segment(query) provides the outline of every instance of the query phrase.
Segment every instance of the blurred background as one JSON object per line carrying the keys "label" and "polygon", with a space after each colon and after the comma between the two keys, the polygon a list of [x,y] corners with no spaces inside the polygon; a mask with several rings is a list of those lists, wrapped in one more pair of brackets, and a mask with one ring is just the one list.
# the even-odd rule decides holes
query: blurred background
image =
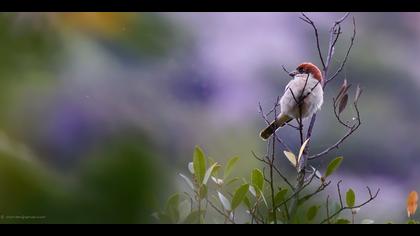
{"label": "blurred background", "polygon": [[[315,46],[312,28],[299,19],[299,13],[1,13],[0,21],[0,223],[154,223],[151,213],[163,207],[169,194],[186,188],[177,173],[188,173],[187,164],[192,158],[194,146],[199,145],[212,158],[223,163],[232,156],[240,156],[238,175],[247,177],[250,170],[262,165],[251,156],[251,150],[261,154],[265,152],[265,143],[257,136],[264,123],[258,112],[258,101],[268,111],[289,80],[281,65],[291,70],[304,60],[320,64]],[[390,220],[397,222],[406,220],[405,200],[411,190],[420,190],[419,134],[420,130],[420,13],[356,13],[357,37],[345,70],[326,90],[325,102],[314,129],[312,151],[322,151],[345,133],[336,121],[332,109],[332,98],[345,78],[353,85],[360,83],[364,90],[360,103],[362,126],[345,144],[322,160],[311,163],[323,171],[330,160],[339,154],[346,158],[332,181],[344,179],[343,188],[353,187],[360,201],[367,196],[365,186],[381,189],[380,197],[359,212],[358,221],[368,217],[379,223]],[[308,13],[319,27],[323,50],[327,47],[328,28],[343,13]],[[343,24],[344,33],[337,47],[333,70],[344,55],[352,32],[351,20]],[[286,128],[279,133],[297,151],[299,139],[294,129]],[[279,155],[277,165],[287,171],[290,167],[283,156]],[[344,115],[351,120],[350,109]],[[33,216],[23,220],[20,216]]]}

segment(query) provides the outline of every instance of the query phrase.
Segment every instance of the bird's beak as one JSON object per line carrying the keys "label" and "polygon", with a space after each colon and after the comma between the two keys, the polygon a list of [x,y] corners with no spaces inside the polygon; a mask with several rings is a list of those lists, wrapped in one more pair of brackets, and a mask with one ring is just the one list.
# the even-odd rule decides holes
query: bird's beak
{"label": "bird's beak", "polygon": [[292,77],[293,77],[298,74],[300,73],[296,70],[293,71],[288,74]]}

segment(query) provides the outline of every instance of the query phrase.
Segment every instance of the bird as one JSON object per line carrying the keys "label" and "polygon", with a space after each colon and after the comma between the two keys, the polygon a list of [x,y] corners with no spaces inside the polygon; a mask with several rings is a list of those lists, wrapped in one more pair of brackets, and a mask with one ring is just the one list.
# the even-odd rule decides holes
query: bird
{"label": "bird", "polygon": [[288,74],[293,78],[286,86],[283,95],[279,101],[281,111],[277,118],[267,127],[260,132],[260,136],[263,140],[267,140],[278,129],[284,126],[289,122],[295,119],[303,119],[311,116],[320,109],[323,103],[323,77],[319,68],[312,63],[308,62],[300,63],[297,68]]}

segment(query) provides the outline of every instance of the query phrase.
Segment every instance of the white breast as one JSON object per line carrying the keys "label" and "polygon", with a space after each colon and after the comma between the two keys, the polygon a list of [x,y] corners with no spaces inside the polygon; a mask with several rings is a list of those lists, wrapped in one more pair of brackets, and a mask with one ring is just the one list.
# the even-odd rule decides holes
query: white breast
{"label": "white breast", "polygon": [[[305,86],[305,82],[308,75],[304,74],[299,74],[294,77],[294,79],[289,82],[285,89],[285,93],[280,100],[281,112],[290,116],[294,118],[298,118],[300,113],[300,109],[295,100],[299,100],[300,96],[305,97],[305,98],[301,106],[302,114],[302,118],[305,118],[311,116],[318,110],[321,108],[323,101],[323,90],[321,84],[315,79],[310,75],[307,82]],[[303,94],[302,92],[303,88],[304,90]]]}

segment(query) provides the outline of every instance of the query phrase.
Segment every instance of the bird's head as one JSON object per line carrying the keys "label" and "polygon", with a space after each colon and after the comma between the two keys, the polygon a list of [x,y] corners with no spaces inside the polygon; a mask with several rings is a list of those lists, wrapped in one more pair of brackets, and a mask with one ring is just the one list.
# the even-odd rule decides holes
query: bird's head
{"label": "bird's head", "polygon": [[322,74],[319,68],[313,64],[308,62],[307,62],[300,64],[295,70],[289,73],[289,75],[293,77],[297,75],[302,74],[306,75],[308,74],[312,75],[312,77],[320,82],[322,82],[323,79]]}

